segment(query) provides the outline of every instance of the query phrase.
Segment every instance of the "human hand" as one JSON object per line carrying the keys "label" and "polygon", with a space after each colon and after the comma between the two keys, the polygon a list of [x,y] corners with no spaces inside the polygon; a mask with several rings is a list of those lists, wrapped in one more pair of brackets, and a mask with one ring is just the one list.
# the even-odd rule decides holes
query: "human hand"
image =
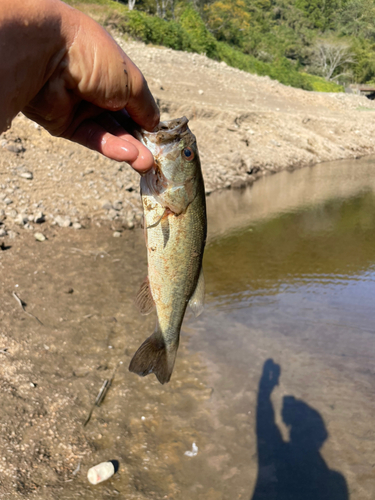
{"label": "human hand", "polygon": [[260,390],[270,392],[274,389],[274,387],[278,385],[279,381],[280,374],[281,372],[280,365],[276,364],[272,359],[268,359],[264,364],[262,376],[260,382]]}
{"label": "human hand", "polygon": [[151,152],[121,126],[118,119],[119,115],[128,113],[134,121],[147,130],[152,130],[159,123],[159,111],[142,74],[105,30],[90,18],[60,2],[51,0],[51,5],[55,10],[58,5],[61,21],[62,42],[49,61],[49,75],[43,86],[22,110],[25,115],[45,128],[53,135],[66,138],[95,150],[112,159],[130,163],[132,167],[141,173],[151,168],[154,162]]}

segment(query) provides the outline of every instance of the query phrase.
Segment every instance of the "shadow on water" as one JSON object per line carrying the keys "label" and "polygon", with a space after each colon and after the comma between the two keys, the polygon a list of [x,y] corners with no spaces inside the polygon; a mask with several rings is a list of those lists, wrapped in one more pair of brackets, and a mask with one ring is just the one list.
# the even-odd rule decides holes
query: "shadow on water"
{"label": "shadow on water", "polygon": [[319,412],[301,400],[289,395],[283,397],[282,420],[289,429],[290,440],[285,442],[275,420],[275,413],[271,399],[272,391],[278,384],[281,371],[280,366],[274,363],[272,359],[268,359],[264,364],[258,392],[256,423],[258,462],[258,475],[253,495],[250,500],[348,500],[348,490],[346,481],[343,475],[329,468],[320,453],[320,449],[328,437],[324,421]]}

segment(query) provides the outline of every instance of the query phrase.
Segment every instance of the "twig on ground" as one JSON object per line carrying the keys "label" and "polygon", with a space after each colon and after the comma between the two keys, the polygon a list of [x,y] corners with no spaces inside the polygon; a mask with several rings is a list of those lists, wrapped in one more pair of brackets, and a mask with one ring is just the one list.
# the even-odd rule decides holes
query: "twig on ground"
{"label": "twig on ground", "polygon": [[111,378],[107,379],[103,382],[102,386],[98,394],[92,407],[86,420],[83,425],[85,427],[89,422],[91,418],[95,406],[100,407],[100,406],[104,399],[114,379],[116,371],[117,371],[118,367],[123,362],[118,362],[113,370]]}
{"label": "twig on ground", "polygon": [[44,326],[42,322],[34,315],[33,314],[28,312],[25,308],[26,304],[21,300],[15,292],[12,292],[13,297],[14,297],[22,309],[28,316],[32,317],[38,321],[42,326]]}

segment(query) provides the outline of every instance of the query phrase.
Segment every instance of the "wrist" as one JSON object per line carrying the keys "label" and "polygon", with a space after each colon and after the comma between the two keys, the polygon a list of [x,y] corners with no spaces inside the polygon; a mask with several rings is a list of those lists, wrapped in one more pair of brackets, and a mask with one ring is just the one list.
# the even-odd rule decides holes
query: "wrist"
{"label": "wrist", "polygon": [[58,0],[7,0],[0,0],[0,72],[1,76],[0,87],[0,132],[9,127],[12,120],[42,88],[66,52],[69,41],[74,39],[74,28],[69,28],[64,20],[70,16],[71,8]]}

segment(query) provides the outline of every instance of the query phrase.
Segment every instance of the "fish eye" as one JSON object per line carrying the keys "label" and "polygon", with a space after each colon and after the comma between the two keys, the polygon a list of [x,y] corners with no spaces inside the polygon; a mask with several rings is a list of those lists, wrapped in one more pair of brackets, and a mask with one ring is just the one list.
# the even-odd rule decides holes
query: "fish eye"
{"label": "fish eye", "polygon": [[193,151],[191,150],[193,149],[186,147],[188,148],[184,148],[182,153],[183,153],[184,158],[188,161],[189,161],[193,160],[195,156]]}

